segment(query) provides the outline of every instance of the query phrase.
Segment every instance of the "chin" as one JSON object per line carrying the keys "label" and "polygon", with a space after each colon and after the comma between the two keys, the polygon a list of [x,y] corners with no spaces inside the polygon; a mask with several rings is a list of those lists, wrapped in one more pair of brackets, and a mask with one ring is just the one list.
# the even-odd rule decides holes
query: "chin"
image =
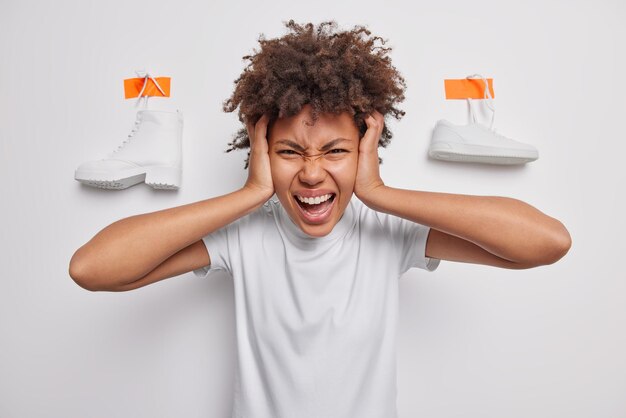
{"label": "chin", "polygon": [[328,224],[317,225],[299,224],[300,229],[306,234],[313,237],[318,238],[323,237],[327,235],[331,232],[335,225],[335,223],[326,223]]}

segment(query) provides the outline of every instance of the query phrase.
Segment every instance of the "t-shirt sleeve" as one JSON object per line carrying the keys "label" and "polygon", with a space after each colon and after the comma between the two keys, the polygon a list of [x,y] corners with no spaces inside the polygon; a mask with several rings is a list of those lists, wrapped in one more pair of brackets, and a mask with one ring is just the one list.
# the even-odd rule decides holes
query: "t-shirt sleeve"
{"label": "t-shirt sleeve", "polygon": [[402,274],[414,267],[430,271],[436,270],[440,262],[439,259],[426,257],[426,244],[431,228],[427,226],[419,224],[403,218],[387,214],[378,213],[379,219],[384,226],[388,229],[393,244],[399,253],[399,272]]}
{"label": "t-shirt sleeve", "polygon": [[192,271],[197,277],[206,278],[212,271],[223,270],[227,271],[231,274],[230,253],[230,246],[233,241],[233,233],[238,225],[238,221],[234,222],[206,235],[202,238],[210,258],[210,264]]}
{"label": "t-shirt sleeve", "polygon": [[397,218],[399,221],[400,237],[403,237],[402,249],[400,263],[401,263],[400,272],[404,273],[410,268],[417,267],[429,271],[435,271],[439,265],[440,260],[434,258],[426,257],[426,244],[431,228],[402,218]]}

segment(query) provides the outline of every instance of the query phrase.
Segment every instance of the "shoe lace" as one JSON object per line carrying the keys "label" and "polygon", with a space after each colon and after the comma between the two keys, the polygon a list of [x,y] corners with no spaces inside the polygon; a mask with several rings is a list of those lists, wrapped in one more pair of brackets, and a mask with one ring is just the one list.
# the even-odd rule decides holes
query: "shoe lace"
{"label": "shoe lace", "polygon": [[126,144],[130,142],[134,135],[138,132],[141,122],[141,118],[140,114],[138,114],[133,127],[130,133],[117,148],[117,149],[113,151],[114,154],[118,152],[123,148],[127,145]]}
{"label": "shoe lace", "polygon": [[[501,135],[496,133],[494,129],[493,129],[495,117],[495,106],[493,102],[493,98],[491,95],[487,79],[483,76],[479,74],[474,74],[466,77],[468,79],[482,79],[484,83],[484,95],[482,100],[486,100],[486,104],[488,108],[492,111],[492,116],[489,129],[494,133],[499,136],[504,137]],[[476,124],[477,120],[471,104],[473,99],[469,98],[467,99],[472,123]]]}
{"label": "shoe lace", "polygon": [[136,70],[135,72],[139,78],[143,78],[144,82],[141,90],[138,96],[138,98],[134,106],[137,107],[142,98],[145,98],[144,105],[144,109],[147,109],[149,95],[142,96],[144,92],[149,80],[152,80],[155,85],[165,97],[165,93],[158,83],[155,78],[152,77],[148,71],[144,70]]}
{"label": "shoe lace", "polygon": [[[135,72],[139,78],[144,78],[144,82],[135,105],[136,108],[140,102],[142,98],[145,98],[143,109],[147,109],[149,95],[142,96],[149,80],[152,80],[161,93],[165,96],[165,94],[163,90],[156,80],[152,77],[148,71],[142,70],[136,70]],[[113,153],[117,153],[129,143],[132,139],[134,135],[138,132],[141,122],[141,117],[139,113],[138,114],[133,127],[130,133],[117,148]]]}

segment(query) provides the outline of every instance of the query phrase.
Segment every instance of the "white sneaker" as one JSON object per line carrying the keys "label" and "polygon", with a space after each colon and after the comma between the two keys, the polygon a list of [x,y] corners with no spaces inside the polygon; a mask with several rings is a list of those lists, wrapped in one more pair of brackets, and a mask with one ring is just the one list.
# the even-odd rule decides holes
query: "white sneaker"
{"label": "white sneaker", "polygon": [[178,189],[181,183],[182,173],[182,139],[183,115],[179,110],[175,112],[148,110],[139,110],[137,114],[134,128],[128,136],[116,150],[108,154],[105,159],[83,163],[75,170],[75,179],[84,184],[95,187],[107,189],[124,189],[144,181],[148,185],[156,189]]}
{"label": "white sneaker", "polygon": [[456,125],[446,120],[438,120],[433,132],[429,149],[429,156],[438,160],[461,162],[474,162],[492,164],[502,164],[507,165],[527,163],[538,159],[538,150],[531,145],[516,141],[497,133],[493,128],[493,124],[495,116],[495,108],[485,78],[479,75],[472,75],[467,78],[482,78],[485,83],[485,98],[488,99],[487,105],[492,112],[491,128],[489,128],[477,122],[472,109],[471,99],[468,99],[469,108],[472,122],[467,125]]}

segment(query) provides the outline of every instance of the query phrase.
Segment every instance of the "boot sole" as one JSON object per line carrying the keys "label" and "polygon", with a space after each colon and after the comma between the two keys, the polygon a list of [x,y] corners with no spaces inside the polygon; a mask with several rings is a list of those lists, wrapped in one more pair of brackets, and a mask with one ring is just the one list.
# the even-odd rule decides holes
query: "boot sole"
{"label": "boot sole", "polygon": [[172,190],[176,190],[180,187],[182,175],[182,170],[176,167],[162,166],[154,166],[152,167],[139,167],[135,169],[123,170],[115,172],[108,171],[104,172],[76,170],[75,175],[75,180],[92,187],[106,189],[119,190],[127,188],[142,182],[155,189]]}
{"label": "boot sole", "polygon": [[539,156],[537,152],[522,150],[490,147],[474,145],[444,143],[440,142],[431,145],[429,149],[429,156],[433,158],[446,161],[494,164],[505,165],[523,164],[537,160]]}

